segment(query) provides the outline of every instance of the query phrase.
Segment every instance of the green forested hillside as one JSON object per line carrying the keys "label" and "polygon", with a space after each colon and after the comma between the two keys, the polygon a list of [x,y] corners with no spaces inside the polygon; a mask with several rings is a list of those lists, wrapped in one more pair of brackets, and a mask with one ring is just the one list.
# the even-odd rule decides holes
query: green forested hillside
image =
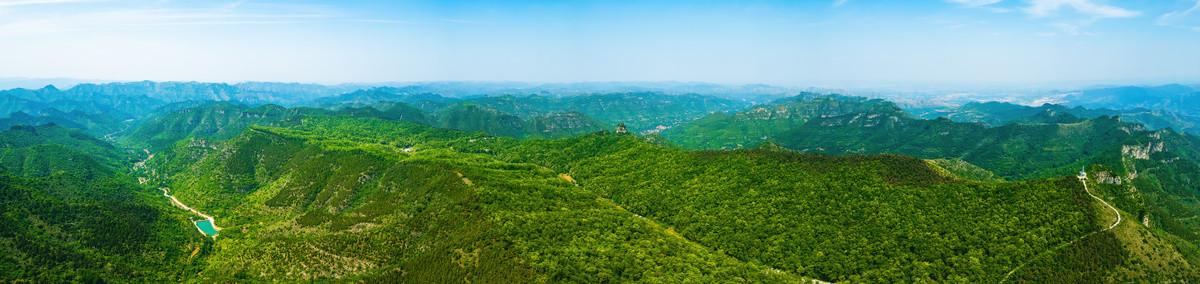
{"label": "green forested hillside", "polygon": [[520,117],[515,116],[502,111],[486,108],[476,104],[467,102],[462,102],[449,107],[441,112],[438,117],[440,127],[459,130],[467,132],[482,131],[497,136],[520,137],[525,133],[525,124]]}
{"label": "green forested hillside", "polygon": [[601,131],[607,129],[602,122],[596,120],[584,114],[573,111],[554,113],[544,116],[536,116],[527,120],[525,128],[526,130],[525,138],[537,138],[548,139],[573,137],[585,134]]}
{"label": "green forested hillside", "polygon": [[100,140],[81,131],[51,124],[37,126],[20,125],[11,127],[4,131],[0,131],[0,152],[4,153],[4,162],[6,167],[19,173],[19,168],[40,165],[51,167],[57,167],[70,166],[70,164],[61,164],[55,159],[58,155],[49,155],[31,154],[37,152],[69,153],[58,149],[69,149],[72,155],[86,156],[108,168],[119,168],[128,165],[130,158],[124,151],[107,142]]}
{"label": "green forested hillside", "polygon": [[[312,117],[294,128],[255,128],[213,148],[184,144],[174,151],[202,155],[165,180],[181,200],[215,216],[224,229],[215,246],[208,268],[198,275],[206,281],[228,281],[238,278],[273,280],[299,280],[332,278],[430,283],[451,281],[518,282],[532,281],[571,282],[640,281],[665,282],[742,280],[756,282],[796,282],[795,275],[744,262],[674,235],[669,228],[625,211],[622,207],[572,183],[569,178],[537,165],[503,161],[474,146],[498,139],[407,123],[331,117]],[[189,160],[175,158],[165,164]]]}
{"label": "green forested hillside", "polygon": [[1138,108],[1119,110],[1101,108],[1097,109],[1089,109],[1079,106],[1069,108],[1061,105],[1045,104],[1039,107],[1033,107],[1001,102],[972,102],[959,107],[918,113],[919,116],[929,119],[934,119],[938,117],[946,117],[957,122],[977,122],[992,126],[999,126],[1011,123],[1069,123],[1078,118],[1096,118],[1102,116],[1119,116],[1128,122],[1142,124],[1153,130],[1168,128],[1172,128],[1177,131],[1195,133],[1200,130],[1200,117],[1162,110],[1152,110],[1144,108]]}
{"label": "green forested hillside", "polygon": [[860,282],[906,282],[910,281],[995,282],[1024,258],[1095,229],[1090,222],[1090,209],[1078,183],[1068,179],[996,184],[955,181],[929,167],[924,161],[896,155],[834,157],[763,150],[689,152],[653,147],[629,138],[606,136],[583,136],[576,139],[527,142],[501,154],[515,159],[547,164],[574,177],[582,186],[627,208],[632,212],[674,227],[681,236],[725,252],[734,257],[825,280]]}
{"label": "green forested hillside", "polygon": [[588,115],[601,121],[605,121],[613,124],[620,123],[626,124],[629,130],[638,133],[667,128],[700,118],[711,113],[734,111],[743,108],[748,105],[744,102],[710,96],[706,96],[690,94],[678,95],[670,95],[659,93],[612,93],[608,94],[596,94],[573,97],[569,98],[571,105],[569,110],[574,110]]}
{"label": "green forested hillside", "polygon": [[907,155],[928,159],[958,158],[1009,179],[1020,179],[1035,175],[1039,171],[1071,164],[1119,144],[1131,137],[1130,133],[1144,130],[1140,125],[1125,123],[1118,118],[1106,116],[1070,123],[1012,124],[990,128],[978,123],[959,123],[944,118],[929,120],[914,118],[889,102],[879,100],[841,99],[836,97],[794,101],[782,104],[762,106],[730,115],[713,115],[664,132],[665,136],[685,147],[699,149],[750,149],[765,141],[772,141],[783,147],[808,153],[847,154],[868,154],[889,153]]}
{"label": "green forested hillside", "polygon": [[169,114],[144,123],[119,139],[121,142],[129,147],[140,148],[146,148],[156,152],[169,146],[178,140],[191,137],[202,137],[216,139],[228,139],[240,133],[250,125],[291,125],[298,122],[290,120],[306,112],[319,112],[321,110],[297,108],[289,109],[274,105],[266,105],[253,108],[249,108],[243,105],[235,105],[227,103],[217,103],[201,107],[191,108]]}
{"label": "green forested hillside", "polygon": [[698,149],[746,149],[756,147],[761,143],[776,137],[786,131],[804,124],[811,118],[856,113],[869,113],[875,115],[897,115],[904,116],[901,109],[890,102],[852,97],[836,96],[818,96],[814,94],[803,94],[793,98],[780,100],[770,104],[760,105],[735,113],[712,113],[700,119],[663,131],[664,136],[687,148]]}
{"label": "green forested hillside", "polygon": [[482,131],[492,135],[519,138],[537,138],[541,139],[571,137],[603,130],[607,128],[604,124],[584,114],[574,111],[549,113],[545,115],[539,115],[526,119],[499,110],[487,108],[471,102],[461,102],[447,108],[437,115],[440,127],[459,130],[466,132]]}
{"label": "green forested hillside", "polygon": [[[1184,273],[1169,267],[1191,267],[1189,263],[1198,263],[1196,234],[1200,229],[1200,222],[1191,221],[1200,211],[1196,196],[1200,189],[1198,149],[1194,136],[1168,130],[1148,131],[1141,125],[1125,122],[1120,118],[1104,116],[1080,120],[1048,109],[1030,118],[1031,124],[1015,123],[992,128],[979,123],[962,123],[943,118],[930,120],[916,119],[892,110],[871,110],[854,113],[810,116],[804,123],[786,129],[774,128],[776,135],[757,139],[727,135],[744,146],[756,140],[771,140],[783,147],[806,153],[826,153],[835,155],[893,153],[944,161],[961,160],[966,169],[976,166],[986,171],[967,171],[986,176],[989,171],[1009,180],[1030,180],[1070,175],[1084,168],[1096,174],[1097,190],[1138,225],[1124,228],[1116,237],[1120,244],[1141,260],[1106,266],[1109,273],[1089,274],[1088,279],[1121,279],[1137,281],[1171,281],[1196,278],[1196,274]],[[711,135],[743,129],[744,124],[728,123],[729,127],[700,132],[701,120],[664,133],[686,146],[695,147]],[[1134,243],[1155,243],[1153,252]],[[1067,278],[1016,277],[1038,283],[1031,279],[1068,279]],[[1085,243],[1075,245],[1087,247],[1097,244]],[[1169,263],[1174,265],[1148,268]],[[1098,246],[1113,247],[1112,243]]]}
{"label": "green forested hillside", "polygon": [[[175,104],[119,136],[117,147],[82,131],[56,125],[16,126],[0,133],[0,222],[0,279],[40,282],[386,282],[593,283],[600,282],[793,283],[811,280],[857,283],[1009,283],[1183,282],[1199,280],[1200,232],[1200,138],[1171,130],[1150,131],[1116,117],[1079,118],[1070,112],[1049,108],[1001,126],[914,118],[889,101],[807,93],[729,114],[706,112],[737,104],[706,97],[624,93],[569,97],[485,97],[450,103],[431,101],[432,95],[412,95],[428,105],[369,101],[378,91],[347,96],[364,100],[321,109],[200,102]],[[163,192],[212,217],[221,230],[217,237],[204,237],[187,218],[197,216],[169,204]],[[705,117],[643,137],[633,125],[671,125],[701,116]],[[1085,169],[1092,198],[1074,174]],[[631,121],[616,132],[605,131],[621,121]],[[1123,221],[1107,231],[1119,213]]]}
{"label": "green forested hillside", "polygon": [[919,159],[893,155],[834,157],[763,150],[725,152],[672,150],[644,143],[632,135],[597,134],[568,139],[522,141],[437,129],[410,123],[336,117],[306,117],[301,124],[287,128],[254,128],[227,142],[178,144],[171,159],[150,163],[170,177],[159,177],[182,201],[212,215],[224,229],[214,248],[214,256],[199,278],[224,282],[235,278],[287,280],[322,279],[396,279],[425,282],[449,279],[573,282],[622,281],[723,281],[743,279],[753,282],[795,281],[797,277],[863,282],[946,281],[995,281],[1028,257],[1095,230],[1088,200],[1074,178],[1015,183],[984,183],[956,180]]}
{"label": "green forested hillside", "polygon": [[199,235],[182,211],[169,206],[166,200],[150,189],[138,185],[133,178],[101,161],[121,160],[121,153],[90,147],[100,142],[78,131],[55,126],[17,127],[0,133],[0,140],[5,140],[0,168],[0,231],[0,279],[16,282],[45,283],[81,282],[90,283],[119,282],[177,282],[189,279],[206,257],[211,242]]}
{"label": "green forested hillside", "polygon": [[946,119],[928,120],[913,119],[895,115],[877,115],[861,113],[813,119],[804,125],[788,130],[774,139],[782,146],[807,152],[842,154],[894,153],[931,159],[942,158],[958,158],[1010,179],[1022,179],[1035,175],[1038,171],[1070,164],[1120,144],[1131,137],[1130,133],[1143,130],[1140,125],[1122,123],[1118,118],[1102,117],[1071,124],[1013,124],[992,128],[976,124],[958,123]]}
{"label": "green forested hillside", "polygon": [[23,112],[16,112],[9,114],[7,118],[0,119],[0,129],[6,129],[12,126],[19,125],[29,125],[33,126],[52,123],[60,126],[82,130],[94,136],[100,137],[117,132],[124,129],[125,125],[120,121],[106,114],[99,113],[95,114],[90,114],[77,110],[69,112],[63,112],[53,108],[49,108],[35,114],[31,114]]}
{"label": "green forested hillside", "polygon": [[429,116],[423,111],[409,104],[401,102],[378,102],[365,107],[348,107],[340,109],[333,113],[337,114],[356,117],[375,117],[388,120],[402,121],[406,121],[424,124],[433,124]]}
{"label": "green forested hillside", "polygon": [[721,113],[738,110],[748,105],[744,102],[723,98],[693,94],[671,95],[658,92],[630,92],[628,93],[609,93],[589,94],[561,97],[534,95],[520,97],[511,95],[473,98],[464,100],[486,109],[492,109],[524,119],[550,116],[561,113],[578,113],[588,116],[606,124],[609,128],[619,123],[625,123],[629,130],[639,133],[660,130],[702,117],[713,112]]}

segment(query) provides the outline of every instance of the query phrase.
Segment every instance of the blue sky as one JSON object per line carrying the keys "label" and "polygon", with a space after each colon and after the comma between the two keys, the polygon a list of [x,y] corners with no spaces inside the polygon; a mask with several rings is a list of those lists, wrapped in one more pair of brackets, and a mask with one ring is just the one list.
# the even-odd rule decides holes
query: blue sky
{"label": "blue sky", "polygon": [[279,81],[320,83],[453,80],[551,82],[608,81],[689,81],[834,86],[868,83],[999,83],[1014,84],[1073,81],[1127,83],[1170,81],[1200,81],[1200,0],[1117,1],[1113,0],[775,1],[202,1],[0,0],[0,77],[61,77],[113,80]]}

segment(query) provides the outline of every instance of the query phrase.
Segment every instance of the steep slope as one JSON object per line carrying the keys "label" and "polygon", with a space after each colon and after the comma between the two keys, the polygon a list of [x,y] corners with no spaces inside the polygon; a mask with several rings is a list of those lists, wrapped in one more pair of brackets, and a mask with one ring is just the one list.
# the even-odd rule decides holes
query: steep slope
{"label": "steep slope", "polygon": [[[410,105],[403,103],[380,102],[364,107],[346,107],[328,113],[334,115],[338,115],[352,117],[374,117],[389,120],[406,121],[423,124],[430,124],[430,118],[422,111]],[[320,113],[314,109],[311,113],[315,114]]]}
{"label": "steep slope", "polygon": [[711,113],[732,111],[745,107],[747,103],[717,97],[692,94],[672,95],[656,92],[631,92],[627,93],[611,93],[589,94],[558,98],[539,95],[533,95],[521,97],[509,95],[492,97],[473,98],[466,100],[478,105],[512,114],[526,119],[571,111],[581,113],[611,125],[625,123],[630,130],[638,133],[656,131],[669,128],[678,124],[699,118]]}
{"label": "steep slope", "polygon": [[[971,102],[955,108],[919,113],[918,116],[928,119],[935,119],[939,117],[944,117],[957,122],[976,122],[995,127],[1017,122],[1030,123],[1039,123],[1034,119],[1029,118],[1042,114],[1069,114],[1073,116],[1084,118],[1095,118],[1103,115],[1112,116],[1121,115],[1121,111],[1106,109],[1089,109],[1082,107],[1069,108],[1065,106],[1052,104],[1044,104],[1038,107],[1027,106],[1004,102]],[[1052,123],[1048,120],[1040,123]]]}
{"label": "steep slope", "polygon": [[634,281],[663,282],[741,280],[755,282],[798,282],[791,274],[740,261],[671,234],[672,230],[630,212],[573,184],[569,178],[537,165],[498,160],[479,147],[488,141],[513,140],[432,128],[410,123],[338,117],[311,117],[291,128],[253,128],[226,142],[181,144],[176,153],[190,153],[191,157],[159,158],[149,163],[167,173],[157,178],[169,184],[181,200],[215,216],[225,227],[207,268],[198,274],[203,281],[268,280],[296,281],[335,278],[346,280],[437,283],[450,281],[491,282],[615,282]]}
{"label": "steep slope", "polygon": [[[361,107],[384,101],[403,102],[416,106],[427,113],[458,115],[467,115],[461,111],[474,112],[470,107],[463,108],[469,104],[485,109],[527,120],[537,117],[548,117],[558,113],[578,112],[602,122],[609,128],[624,122],[632,132],[643,133],[658,131],[717,112],[733,111],[749,106],[746,102],[711,96],[692,94],[668,94],[660,92],[623,92],[587,94],[559,97],[537,94],[522,96],[509,95],[455,98],[448,98],[424,92],[429,90],[420,87],[406,88],[383,87],[314,100],[314,104],[326,108]],[[460,124],[460,120],[451,118],[455,122],[441,122],[440,126],[471,131],[490,129],[478,125]],[[512,136],[515,131],[502,131],[494,125],[489,133],[504,136]],[[504,118],[511,122],[516,120]]]}
{"label": "steep slope", "polygon": [[946,174],[960,179],[967,180],[987,182],[1000,182],[1005,180],[991,172],[977,166],[969,163],[960,159],[934,159],[932,160],[927,160],[927,162],[939,168],[946,170]]}
{"label": "steep slope", "polygon": [[552,113],[565,111],[571,109],[569,100],[561,99],[554,97],[535,95],[520,97],[509,95],[497,96],[476,98],[468,99],[473,103],[489,108],[494,109],[515,115],[524,118],[529,118],[548,115]]}
{"label": "steep slope", "polygon": [[130,157],[123,151],[108,143],[95,138],[79,130],[59,126],[51,124],[37,126],[29,126],[25,125],[13,126],[4,131],[0,132],[0,151],[4,152],[6,165],[19,165],[17,166],[8,166],[9,170],[16,172],[19,167],[27,167],[34,164],[56,167],[65,165],[57,165],[41,156],[35,155],[19,154],[15,151],[31,147],[48,151],[54,152],[58,149],[69,149],[73,153],[89,156],[98,163],[110,168],[122,168],[130,162]]}
{"label": "steep slope", "polygon": [[[954,122],[944,118],[929,120],[915,119],[893,111],[875,111],[809,118],[806,122],[766,138],[777,142],[780,146],[809,153],[854,154],[897,153],[929,159],[958,159],[1011,180],[1029,180],[1070,175],[1086,167],[1097,185],[1095,190],[1118,208],[1141,221],[1110,236],[1099,236],[1082,241],[1061,252],[1069,254],[1099,248],[1119,248],[1129,251],[1128,256],[1139,260],[1106,265],[1104,270],[1086,274],[1087,283],[1118,279],[1138,281],[1190,281],[1198,276],[1184,268],[1200,262],[1196,248],[1200,223],[1194,220],[1200,209],[1196,196],[1200,189],[1198,150],[1195,137],[1168,130],[1148,131],[1139,124],[1127,123],[1118,118],[1105,116],[1069,123],[1054,123],[1053,110],[1044,110],[1038,124],[1011,124],[989,128],[982,124]],[[1031,274],[1059,276],[1044,278],[1017,275],[1017,281],[1082,281],[1075,275],[1048,272],[1039,268],[1031,268]],[[1078,264],[1056,253],[1038,267],[1068,267]],[[1124,257],[1117,255],[1093,260],[1108,263]],[[1147,248],[1147,243],[1155,243],[1154,248]]]}
{"label": "steep slope", "polygon": [[[769,140],[783,147],[809,153],[824,153],[836,155],[894,153],[927,159],[958,158],[1009,179],[1025,179],[1039,171],[1068,165],[1115,146],[1145,129],[1140,125],[1127,123],[1115,117],[1102,116],[1094,119],[1082,120],[1054,111],[1039,113],[1038,124],[1011,124],[990,128],[982,124],[955,122],[945,118],[929,120],[913,118],[890,102],[857,98],[834,98],[802,99],[757,107],[731,115],[715,115],[663,132],[665,136],[685,147],[703,149],[741,149],[750,148]],[[1046,123],[1063,121],[1074,123]]]}
{"label": "steep slope", "polygon": [[148,189],[140,186],[130,177],[100,161],[122,160],[121,153],[93,145],[99,141],[77,131],[53,126],[14,128],[0,133],[3,164],[0,168],[0,213],[0,257],[0,281],[44,283],[78,282],[93,283],[116,282],[177,282],[185,280],[198,269],[193,265],[205,258],[211,246],[179,210],[175,210]]}
{"label": "steep slope", "polygon": [[[37,113],[48,108],[52,108],[66,112],[78,111],[94,114],[102,113],[121,120],[137,118],[164,104],[163,101],[144,96],[129,95],[121,96],[97,96],[91,99],[87,99],[61,94],[62,92],[49,86],[43,89],[35,90],[17,89],[0,91],[0,113],[6,115],[14,112]],[[41,94],[54,94],[44,96]]]}
{"label": "steep slope", "polygon": [[856,113],[873,113],[886,114],[903,112],[892,103],[879,100],[867,100],[863,98],[836,96],[821,97],[808,99],[812,94],[777,101],[771,104],[761,105],[735,113],[712,113],[700,119],[663,131],[662,135],[685,147],[696,149],[745,149],[754,147],[767,140],[778,135],[787,130],[802,125],[811,118]]}
{"label": "steep slope", "polygon": [[459,100],[457,99],[444,97],[440,95],[429,93],[407,93],[399,89],[388,87],[381,87],[367,90],[360,90],[345,94],[317,99],[312,101],[310,105],[325,108],[356,107],[362,107],[371,105],[380,102],[403,102],[414,106],[426,112],[435,113],[441,110],[445,107]]}
{"label": "steep slope", "polygon": [[1024,179],[1042,170],[1068,165],[1112,147],[1132,137],[1132,133],[1143,130],[1140,125],[1123,123],[1117,118],[1103,117],[1070,124],[1039,124],[1033,125],[1011,124],[991,129],[978,124],[959,123],[945,119],[927,120],[913,119],[896,115],[876,115],[868,113],[860,113],[814,119],[777,136],[777,142],[785,147],[809,152],[839,154],[895,153],[929,159],[944,158],[959,158],[1009,179]]}
{"label": "steep slope", "polygon": [[184,138],[197,137],[216,139],[230,139],[252,125],[274,126],[279,125],[292,125],[298,122],[293,120],[306,113],[323,113],[323,110],[298,108],[289,109],[274,105],[266,105],[252,108],[242,105],[235,105],[227,103],[219,103],[201,107],[191,108],[165,115],[143,124],[118,140],[124,145],[135,148],[144,148],[157,152],[170,146],[177,141]]}
{"label": "steep slope", "polygon": [[439,114],[438,117],[440,127],[444,128],[460,130],[466,132],[482,131],[497,136],[520,137],[524,135],[525,131],[525,124],[519,117],[497,110],[486,108],[476,104],[467,102],[462,102],[448,107]]}
{"label": "steep slope", "polygon": [[544,116],[536,116],[526,121],[524,138],[547,139],[572,137],[605,130],[604,124],[584,114],[572,111],[555,113]]}
{"label": "steep slope", "polygon": [[1097,109],[1088,109],[1081,106],[1070,108],[1061,105],[1045,104],[1039,107],[1034,107],[998,102],[972,102],[959,107],[921,113],[920,117],[931,119],[939,117],[945,117],[957,122],[977,122],[992,126],[999,126],[1012,123],[1064,123],[1077,122],[1064,114],[1082,118],[1097,118],[1101,116],[1119,116],[1128,122],[1142,124],[1152,130],[1167,128],[1172,128],[1177,131],[1193,133],[1200,130],[1200,117],[1161,110],[1152,110],[1144,108],[1136,108],[1117,110],[1101,108]]}
{"label": "steep slope", "polygon": [[1072,178],[1015,183],[986,183],[955,181],[916,158],[892,155],[830,157],[823,155],[758,150],[689,152],[650,146],[633,137],[587,135],[571,139],[526,141],[507,149],[491,141],[478,147],[500,150],[500,157],[542,164],[570,176],[583,187],[639,215],[672,227],[680,236],[752,263],[757,262],[785,271],[825,280],[878,283],[913,282],[995,282],[1026,258],[1098,229],[1091,221],[1093,214],[1080,184]]}
{"label": "steep slope", "polygon": [[117,132],[125,128],[125,123],[107,114],[99,113],[92,114],[77,110],[69,112],[64,112],[53,108],[49,108],[33,114],[18,111],[12,113],[6,118],[0,119],[0,127],[5,129],[11,126],[18,125],[30,125],[34,126],[51,123],[61,126],[82,130],[91,135],[98,137]]}
{"label": "steep slope", "polygon": [[570,104],[567,110],[574,110],[588,115],[598,120],[608,122],[614,125],[618,123],[625,123],[629,130],[636,133],[643,133],[662,130],[703,117],[711,113],[734,111],[749,106],[745,102],[710,96],[691,94],[671,95],[653,92],[640,92],[636,93],[614,93],[585,95],[566,98]]}
{"label": "steep slope", "polygon": [[599,131],[606,129],[604,124],[584,114],[572,111],[551,113],[545,116],[540,115],[524,120],[517,116],[501,111],[484,107],[470,102],[461,102],[447,108],[437,116],[440,127],[459,130],[466,132],[482,131],[492,135],[519,138],[530,138],[541,139],[571,137]]}

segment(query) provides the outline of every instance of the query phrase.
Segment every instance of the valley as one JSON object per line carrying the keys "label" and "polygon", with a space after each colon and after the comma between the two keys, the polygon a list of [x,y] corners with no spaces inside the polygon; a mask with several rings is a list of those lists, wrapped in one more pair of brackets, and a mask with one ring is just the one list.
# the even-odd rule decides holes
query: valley
{"label": "valley", "polygon": [[[1196,136],[1105,117],[1043,120],[1045,110],[1002,127],[915,117],[889,101],[831,94],[801,93],[754,106],[701,95],[679,96],[619,93],[560,98],[510,96],[461,100],[427,95],[391,94],[378,88],[367,98],[356,92],[349,104],[326,98],[320,107],[251,106],[217,102],[188,104],[135,119],[105,142],[74,125],[13,126],[0,140],[7,147],[0,159],[6,174],[35,178],[40,175],[108,176],[126,183],[175,225],[163,233],[188,239],[171,247],[179,267],[155,277],[189,282],[291,281],[514,282],[737,282],[802,283],[992,282],[1004,283],[1186,281],[1200,277],[1191,265],[1200,258],[1195,223],[1199,149]],[[113,280],[119,276],[68,265],[61,270]],[[48,190],[48,194],[82,202],[89,191]],[[659,114],[631,116],[627,109],[663,109]],[[562,106],[597,101],[606,106],[588,109]],[[524,118],[492,107],[526,113]]]}
{"label": "valley", "polygon": [[0,283],[794,283],[798,284],[921,283],[1200,283],[1200,52],[1200,0],[686,1],[308,1],[246,0],[184,1],[0,0]]}

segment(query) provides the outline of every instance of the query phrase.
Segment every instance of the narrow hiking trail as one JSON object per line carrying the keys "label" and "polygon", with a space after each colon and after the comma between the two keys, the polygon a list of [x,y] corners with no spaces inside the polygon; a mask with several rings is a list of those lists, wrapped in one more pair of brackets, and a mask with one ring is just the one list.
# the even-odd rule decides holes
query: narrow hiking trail
{"label": "narrow hiking trail", "polygon": [[1117,220],[1109,227],[1098,231],[1092,232],[1066,243],[1052,248],[1026,261],[1007,273],[1003,279],[998,283],[1005,283],[1011,275],[1022,268],[1029,263],[1045,256],[1060,249],[1071,245],[1094,234],[1107,231],[1112,229],[1119,225],[1122,220],[1121,214],[1116,208],[1099,197],[1091,193],[1087,185],[1087,177],[1086,172],[1081,172],[1078,178],[1083,185],[1087,194],[1093,198],[1099,201],[1112,210],[1117,215]]}
{"label": "narrow hiking trail", "polygon": [[1105,229],[1100,232],[1110,230],[1116,227],[1122,221],[1122,217],[1119,211],[1113,206],[1097,196],[1091,193],[1087,185],[1086,180],[1086,176],[1085,174],[1080,177],[1080,179],[1084,186],[1087,193],[1093,198],[1101,202],[1112,210],[1113,210],[1117,217],[1116,222],[1106,229]]}

